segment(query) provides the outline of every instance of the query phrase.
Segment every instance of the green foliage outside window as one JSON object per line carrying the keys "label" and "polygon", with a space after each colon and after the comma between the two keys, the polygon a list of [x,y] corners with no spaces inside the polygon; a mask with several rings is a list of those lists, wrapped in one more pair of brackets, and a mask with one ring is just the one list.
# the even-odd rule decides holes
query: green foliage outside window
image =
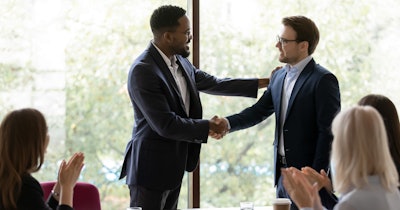
{"label": "green foliage outside window", "polygon": [[[129,205],[129,192],[123,180],[117,180],[126,144],[130,137],[134,115],[126,90],[127,72],[133,60],[144,50],[151,40],[149,17],[152,11],[161,4],[174,4],[186,7],[187,1],[125,1],[119,0],[95,1],[27,1],[19,0],[0,2],[0,23],[3,29],[0,33],[0,119],[11,109],[27,106],[39,107],[46,115],[50,128],[51,141],[42,170],[34,175],[40,180],[55,180],[59,161],[78,150],[86,153],[86,164],[81,180],[93,183],[100,188],[103,209],[123,209]],[[400,104],[399,87],[396,81],[400,73],[396,69],[398,57],[396,51],[400,46],[398,39],[400,16],[397,11],[400,3],[394,0],[379,1],[374,0],[358,1],[342,0],[311,1],[288,0],[283,1],[263,0],[200,0],[200,68],[212,74],[221,77],[267,77],[274,68],[281,65],[277,60],[277,50],[275,46],[275,37],[280,31],[281,17],[300,14],[313,18],[320,30],[321,39],[314,55],[316,61],[330,70],[339,78],[343,108],[349,107],[364,95],[372,92],[384,94],[391,98],[396,104]],[[273,146],[275,120],[272,116],[263,122],[249,129],[229,134],[220,141],[209,140],[202,148],[200,169],[201,177],[201,207],[211,207],[238,206],[240,200],[254,201],[256,205],[267,205],[275,195],[273,183]],[[213,96],[201,94],[205,119],[216,115],[225,116],[236,113],[253,104],[257,100],[244,98]],[[41,40],[49,30],[54,34],[55,44],[60,44],[61,64],[53,64],[52,52],[43,57],[38,50],[52,40]],[[185,208],[187,204],[186,181],[181,194],[179,208]]]}

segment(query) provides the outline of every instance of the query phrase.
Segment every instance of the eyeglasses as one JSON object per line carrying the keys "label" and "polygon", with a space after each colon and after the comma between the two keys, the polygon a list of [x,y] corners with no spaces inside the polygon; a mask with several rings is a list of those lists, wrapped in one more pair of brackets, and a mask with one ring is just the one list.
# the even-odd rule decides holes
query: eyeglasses
{"label": "eyeglasses", "polygon": [[188,37],[191,36],[192,36],[192,34],[190,30],[184,31],[185,32],[179,31],[175,31],[171,30],[167,32],[174,33],[178,33],[183,34]]}
{"label": "eyeglasses", "polygon": [[279,36],[276,37],[277,41],[278,42],[282,45],[285,45],[289,42],[298,42],[298,40],[297,39],[291,40],[283,38]]}
{"label": "eyeglasses", "polygon": [[188,37],[192,35],[191,31],[189,30],[184,32],[176,31],[175,32],[183,34],[186,36],[188,36]]}

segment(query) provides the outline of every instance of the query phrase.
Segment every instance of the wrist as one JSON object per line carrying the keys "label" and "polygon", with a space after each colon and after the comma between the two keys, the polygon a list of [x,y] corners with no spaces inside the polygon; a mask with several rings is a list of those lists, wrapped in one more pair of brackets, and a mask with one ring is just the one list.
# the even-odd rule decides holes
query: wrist
{"label": "wrist", "polygon": [[324,187],[330,194],[334,194],[335,192],[331,183],[330,181],[329,183],[325,184]]}
{"label": "wrist", "polygon": [[51,193],[52,196],[57,200],[59,200],[60,196],[60,193],[55,191],[56,190],[52,190]]}

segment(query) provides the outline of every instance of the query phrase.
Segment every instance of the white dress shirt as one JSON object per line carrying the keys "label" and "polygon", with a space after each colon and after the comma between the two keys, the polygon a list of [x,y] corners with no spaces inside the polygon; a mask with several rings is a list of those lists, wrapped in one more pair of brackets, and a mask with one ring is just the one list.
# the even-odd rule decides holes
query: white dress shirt
{"label": "white dress shirt", "polygon": [[285,79],[284,83],[284,87],[282,91],[281,106],[281,112],[280,121],[281,127],[280,131],[279,146],[278,151],[281,156],[285,156],[284,145],[283,126],[285,121],[288,104],[295,84],[299,76],[307,64],[311,61],[312,57],[311,56],[307,56],[307,57],[295,65],[294,66],[288,65],[284,67],[287,73]]}
{"label": "white dress shirt", "polygon": [[190,94],[187,87],[187,83],[182,72],[182,70],[176,62],[177,60],[175,55],[170,59],[153,43],[152,42],[153,45],[158,51],[164,60],[170,70],[179,89],[183,102],[185,106],[185,111],[188,116],[189,116],[190,102]]}

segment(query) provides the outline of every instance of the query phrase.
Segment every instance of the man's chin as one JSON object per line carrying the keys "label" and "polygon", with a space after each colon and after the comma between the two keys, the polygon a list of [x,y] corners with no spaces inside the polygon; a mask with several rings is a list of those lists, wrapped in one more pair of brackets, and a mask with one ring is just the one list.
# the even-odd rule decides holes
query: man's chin
{"label": "man's chin", "polygon": [[279,57],[279,61],[282,63],[287,63],[288,59],[285,57]]}
{"label": "man's chin", "polygon": [[186,51],[179,53],[182,57],[186,58],[190,55],[190,51]]}

